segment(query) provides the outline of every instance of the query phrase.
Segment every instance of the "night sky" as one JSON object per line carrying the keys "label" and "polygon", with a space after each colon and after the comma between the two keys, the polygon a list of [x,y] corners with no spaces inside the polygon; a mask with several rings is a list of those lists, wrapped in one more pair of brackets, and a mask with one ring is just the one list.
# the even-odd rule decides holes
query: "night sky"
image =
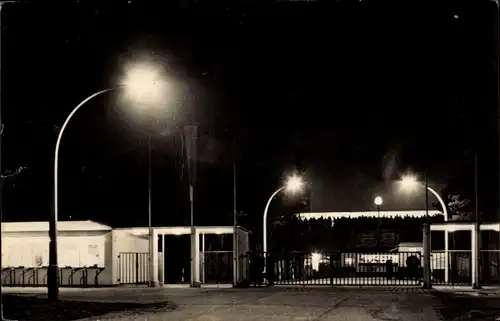
{"label": "night sky", "polygon": [[29,169],[4,186],[3,220],[47,220],[52,207],[53,156],[57,131],[71,110],[91,93],[117,84],[125,63],[146,57],[164,65],[183,91],[181,102],[171,103],[164,116],[125,112],[131,108],[119,99],[120,92],[103,95],[85,106],[70,124],[61,145],[60,188],[60,219],[85,220],[90,219],[115,226],[147,225],[147,136],[153,130],[153,225],[188,225],[189,211],[186,162],[183,158],[181,132],[185,124],[198,123],[199,131],[195,225],[232,225],[233,204],[232,163],[234,154],[237,166],[238,210],[248,214],[246,225],[258,224],[268,197],[288,174],[298,170],[308,181],[308,190],[301,201],[274,201],[271,216],[283,212],[373,210],[373,195],[385,195],[385,209],[422,209],[425,203],[416,197],[409,201],[391,193],[392,182],[409,169],[421,174],[426,171],[430,184],[444,194],[455,193],[474,199],[473,152],[479,153],[480,209],[486,219],[498,214],[498,170],[495,2],[486,0],[452,1],[352,1],[348,0],[302,1],[173,0],[169,1],[78,1],[65,1],[63,5],[24,4],[7,6],[3,13],[2,74],[2,115],[5,126],[2,153],[4,171],[27,165]]}

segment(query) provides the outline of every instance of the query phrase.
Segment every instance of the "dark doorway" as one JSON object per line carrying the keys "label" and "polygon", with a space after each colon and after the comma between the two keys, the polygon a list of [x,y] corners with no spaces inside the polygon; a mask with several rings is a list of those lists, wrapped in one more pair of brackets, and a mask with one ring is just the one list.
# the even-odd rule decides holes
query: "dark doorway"
{"label": "dark doorway", "polygon": [[165,235],[165,257],[164,262],[165,280],[165,284],[189,284],[191,279],[191,258],[190,235]]}

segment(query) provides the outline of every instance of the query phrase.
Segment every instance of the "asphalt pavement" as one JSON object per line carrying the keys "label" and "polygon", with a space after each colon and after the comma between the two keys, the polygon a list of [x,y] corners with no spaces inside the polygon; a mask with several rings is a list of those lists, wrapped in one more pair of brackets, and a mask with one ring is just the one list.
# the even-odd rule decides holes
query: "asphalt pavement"
{"label": "asphalt pavement", "polygon": [[[152,288],[67,289],[62,289],[60,296],[62,302],[79,302],[86,305],[89,315],[92,315],[92,308],[89,303],[129,304],[131,308],[127,310],[121,309],[112,310],[108,313],[101,313],[81,320],[93,321],[120,320],[152,321],[167,320],[226,320],[230,321],[245,320],[330,320],[371,321],[375,320],[434,321],[441,320],[438,309],[440,301],[434,295],[419,288],[385,287],[373,288],[346,287],[342,288],[321,287],[282,288],[228,289],[200,289],[192,288],[180,289]],[[43,299],[45,290],[17,289],[4,289],[4,292]]]}

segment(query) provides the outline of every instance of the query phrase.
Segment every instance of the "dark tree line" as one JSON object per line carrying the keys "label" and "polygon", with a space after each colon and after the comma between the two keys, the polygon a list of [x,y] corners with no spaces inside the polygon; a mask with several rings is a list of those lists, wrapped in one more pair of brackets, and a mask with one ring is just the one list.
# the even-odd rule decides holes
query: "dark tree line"
{"label": "dark tree line", "polygon": [[[269,228],[268,245],[269,251],[277,252],[286,251],[331,251],[360,249],[369,250],[385,250],[396,247],[400,242],[422,242],[422,227],[426,220],[425,217],[417,218],[413,217],[381,218],[380,220],[375,217],[343,218],[335,219],[311,219],[307,220],[294,216],[282,224],[275,224]],[[392,241],[378,244],[376,239],[377,224],[380,236],[389,235],[393,237]],[[437,222],[442,221],[442,216],[429,217],[429,222]],[[362,239],[369,241],[362,245]]]}

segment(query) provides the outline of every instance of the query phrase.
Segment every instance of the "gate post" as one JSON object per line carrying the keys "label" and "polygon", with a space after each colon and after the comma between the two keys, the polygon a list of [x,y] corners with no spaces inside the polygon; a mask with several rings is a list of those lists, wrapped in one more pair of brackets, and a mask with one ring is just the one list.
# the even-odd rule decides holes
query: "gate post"
{"label": "gate post", "polygon": [[430,239],[430,226],[428,223],[424,223],[423,228],[423,243],[424,265],[424,269],[423,274],[424,278],[423,283],[423,288],[426,289],[431,289],[432,285],[431,284],[431,275],[430,256],[431,252]]}
{"label": "gate post", "polygon": [[479,245],[480,239],[480,228],[478,223],[475,223],[473,230],[471,232],[471,240],[472,268],[472,285],[473,289],[481,289],[479,274],[480,266],[480,243]]}

